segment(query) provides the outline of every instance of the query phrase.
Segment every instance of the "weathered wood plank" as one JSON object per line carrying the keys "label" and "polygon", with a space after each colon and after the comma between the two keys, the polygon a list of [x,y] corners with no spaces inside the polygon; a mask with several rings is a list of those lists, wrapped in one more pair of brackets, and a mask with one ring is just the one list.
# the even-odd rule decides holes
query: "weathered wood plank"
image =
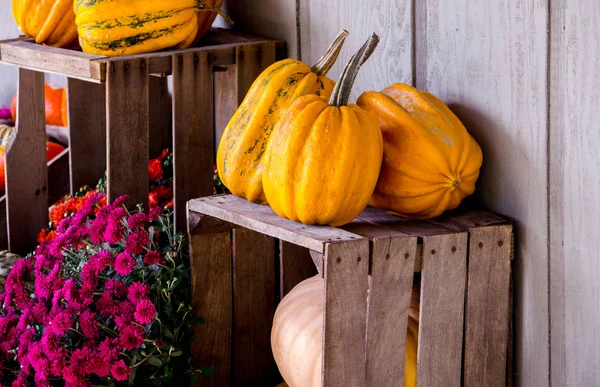
{"label": "weathered wood plank", "polygon": [[150,150],[149,157],[152,159],[157,157],[166,149],[173,150],[172,112],[173,110],[171,98],[169,91],[168,77],[157,77],[149,76],[150,116]]}
{"label": "weathered wood plank", "polygon": [[600,32],[597,27],[600,22],[600,4],[592,0],[573,1],[558,0],[551,2],[550,93],[550,238],[551,318],[550,322],[551,346],[551,381],[553,386],[583,386],[600,385],[600,331],[598,323],[600,319],[600,265],[598,249],[598,237],[600,226],[597,216],[600,211],[600,162],[598,130],[598,104],[600,100],[600,83],[596,75],[600,69]]}
{"label": "weathered wood plank", "polygon": [[117,197],[124,194],[131,195],[128,204],[132,206],[139,204],[148,207],[149,113],[148,63],[144,60],[108,62],[106,91],[107,95],[107,171],[108,182],[107,186],[108,200],[112,201]]}
{"label": "weathered wood plank", "polygon": [[233,309],[232,300],[233,294],[231,240],[229,231],[225,232],[208,234],[196,234],[193,225],[189,231],[189,241],[191,261],[192,291],[192,303],[195,313],[203,317],[206,323],[195,328],[195,338],[191,343],[195,367],[212,367],[215,375],[201,378],[199,385],[220,387],[230,385],[230,359],[231,353]]}
{"label": "weathered wood plank", "polygon": [[240,105],[251,86],[258,76],[270,65],[275,62],[276,54],[276,41],[269,41],[269,42],[238,46],[236,51],[237,77],[237,101]]}
{"label": "weathered wood plank", "polygon": [[372,241],[371,264],[371,277],[368,300],[367,331],[367,355],[366,386],[386,386],[401,385],[404,378],[406,336],[413,278],[417,241],[417,237],[393,237],[391,238],[377,238]]}
{"label": "weathered wood plank", "polygon": [[86,185],[93,187],[105,175],[107,162],[106,145],[106,135],[107,131],[106,122],[106,93],[104,85],[98,85],[76,79],[68,78],[69,137],[71,185],[73,193]]}
{"label": "weathered wood plank", "polygon": [[351,56],[374,30],[382,39],[377,51],[377,60],[367,62],[358,78],[352,95],[354,99],[363,92],[369,90],[380,90],[393,83],[400,82],[411,84],[413,80],[413,1],[390,1],[370,2],[355,0],[334,2],[325,0],[299,0],[299,30],[301,49],[301,59],[310,65],[314,64],[326,50],[327,46],[342,27],[351,32],[336,65],[331,70],[330,77],[335,80]]}
{"label": "weathered wood plank", "polygon": [[[420,14],[416,14],[417,25],[425,23],[426,41],[421,43],[425,46],[426,57],[416,60],[424,75],[417,78],[417,85],[435,94],[448,104],[482,146],[484,157],[484,166],[480,179],[480,195],[486,207],[515,219],[518,226],[515,267],[515,331],[516,335],[517,385],[538,386],[549,385],[549,380],[548,237],[548,192],[547,91],[548,13],[549,1],[524,2],[517,0],[480,2],[475,7],[470,0],[427,0]],[[580,2],[587,15],[594,13]],[[590,49],[579,49],[578,52],[590,52]],[[562,30],[563,23],[553,27]],[[579,60],[573,68],[581,68]],[[557,129],[562,134],[570,130]]]}
{"label": "weathered wood plank", "polygon": [[12,252],[20,254],[27,254],[35,246],[38,233],[48,225],[48,175],[46,159],[46,150],[44,98],[44,74],[37,72],[19,68],[17,108],[17,133],[12,142],[7,146],[5,157],[8,235],[9,247]]}
{"label": "weathered wood plank", "polygon": [[237,229],[233,231],[234,303],[234,327],[233,334],[234,346],[232,359],[233,375],[233,386],[260,386],[274,385],[279,380],[277,376],[277,369],[270,346],[270,333],[275,311],[275,239],[268,237],[247,229]]}
{"label": "weathered wood plank", "polygon": [[270,207],[253,203],[231,195],[220,195],[191,200],[188,205],[190,210],[211,216],[242,227],[251,229],[269,236],[302,246],[318,252],[325,253],[325,243],[349,241],[363,238],[355,234],[336,228],[324,226],[310,226],[284,219],[276,215]]}
{"label": "weathered wood plank", "polygon": [[467,233],[458,233],[438,236],[427,236],[423,238],[423,267],[421,275],[421,297],[419,330],[417,379],[420,386],[461,386],[463,342],[465,290],[467,263]]}
{"label": "weathered wood plank", "polygon": [[300,282],[317,274],[318,272],[312,260],[308,249],[283,241],[279,241],[280,245],[279,249],[280,255],[280,299],[286,295]]}
{"label": "weathered wood plank", "polygon": [[211,53],[207,52],[197,53],[178,54],[173,56],[173,120],[174,166],[174,192],[175,196],[174,205],[176,230],[185,230],[186,208],[187,201],[194,198],[211,195],[213,191],[213,169],[215,157],[214,142],[214,113],[212,64]]}
{"label": "weathered wood plank", "polygon": [[50,206],[55,203],[63,197],[71,193],[70,177],[69,168],[70,164],[69,149],[65,149],[61,154],[48,163],[48,202]]}
{"label": "weathered wood plank", "polygon": [[366,324],[369,256],[369,244],[367,239],[327,244],[324,267],[325,291],[323,345],[323,387],[342,386],[359,386],[364,385],[366,358]]}
{"label": "weathered wood plank", "polygon": [[491,226],[472,229],[469,235],[469,256],[467,282],[468,291],[467,296],[465,319],[464,382],[464,386],[506,386],[508,332],[510,315],[509,306],[512,245],[512,225]]}
{"label": "weathered wood plank", "polygon": [[54,73],[95,82],[101,81],[105,76],[106,67],[104,63],[95,61],[95,60],[104,57],[84,53],[77,51],[46,46],[23,40],[17,40],[10,42],[4,42],[0,44],[2,63],[9,64],[38,71]]}
{"label": "weathered wood plank", "polygon": [[215,149],[217,149],[223,133],[231,118],[237,109],[240,103],[237,87],[237,68],[234,64],[227,66],[221,66],[215,69],[214,77],[215,103]]}

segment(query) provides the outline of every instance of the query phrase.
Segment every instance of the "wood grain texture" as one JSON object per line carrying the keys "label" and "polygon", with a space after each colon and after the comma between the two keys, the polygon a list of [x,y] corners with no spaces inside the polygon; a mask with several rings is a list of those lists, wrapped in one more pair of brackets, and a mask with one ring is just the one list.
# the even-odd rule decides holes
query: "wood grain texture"
{"label": "wood grain texture", "polygon": [[260,0],[248,1],[226,0],[224,3],[224,10],[234,19],[235,23],[233,29],[279,39],[286,42],[289,56],[293,58],[299,58],[299,45],[297,33],[296,0]]}
{"label": "wood grain texture", "polygon": [[324,268],[325,290],[323,342],[323,387],[344,386],[352,387],[364,385],[366,358],[366,324],[369,256],[369,244],[367,239],[353,241],[327,244]]}
{"label": "wood grain texture", "polygon": [[43,72],[59,74],[92,82],[99,82],[104,78],[106,69],[105,65],[94,60],[103,57],[70,50],[41,45],[36,43],[24,40],[17,40],[9,42],[0,43],[0,56],[3,63],[15,65],[20,67]]}
{"label": "wood grain texture", "polygon": [[417,86],[438,95],[455,112],[483,148],[484,165],[480,179],[480,196],[486,206],[516,220],[517,241],[515,274],[516,360],[517,385],[545,386],[549,384],[548,284],[547,169],[547,60],[548,2],[539,0],[527,2],[516,0],[479,2],[475,4],[468,0],[427,0],[416,16],[417,30],[425,33],[426,40],[416,55],[427,55],[416,59],[424,75],[417,78]]}
{"label": "wood grain texture", "polygon": [[355,234],[337,228],[325,226],[311,226],[298,223],[277,216],[270,207],[253,203],[231,195],[217,195],[209,197],[191,200],[187,205],[190,210],[217,218],[235,225],[254,230],[269,236],[302,246],[318,252],[325,252],[325,243],[349,241],[363,238]]}
{"label": "wood grain texture", "polygon": [[417,367],[417,379],[420,386],[461,386],[464,318],[465,287],[467,270],[467,233],[458,233],[439,236],[427,236],[423,238],[423,266],[421,274],[421,294]]}
{"label": "wood grain texture", "polygon": [[277,376],[277,368],[272,353],[270,343],[270,335],[275,309],[275,239],[268,237],[247,229],[237,229],[233,231],[234,299],[234,329],[233,334],[234,346],[232,360],[234,386],[262,386],[275,385],[279,380]]}
{"label": "wood grain texture", "polygon": [[173,120],[174,166],[174,206],[176,230],[185,230],[186,218],[186,204],[188,200],[213,194],[213,168],[215,160],[214,135],[214,110],[212,60],[210,52],[178,54],[173,56]]}
{"label": "wood grain texture", "polygon": [[550,252],[551,302],[551,374],[553,386],[591,386],[600,384],[600,331],[598,323],[600,319],[600,255],[598,251],[598,237],[600,226],[596,215],[600,212],[600,156],[598,152],[600,141],[597,136],[599,115],[597,107],[600,102],[600,83],[596,75],[600,70],[600,32],[597,27],[600,22],[600,3],[589,0],[575,2],[559,0],[551,2],[551,64],[550,177],[550,216],[551,238]]}
{"label": "wood grain texture", "polygon": [[48,176],[46,158],[46,150],[44,98],[44,74],[37,72],[19,68],[18,86],[16,136],[12,142],[7,146],[5,157],[8,235],[9,249],[13,252],[19,254],[27,254],[36,244],[37,234],[48,225]]}
{"label": "wood grain texture", "polygon": [[189,242],[191,259],[192,291],[192,302],[195,313],[204,318],[205,324],[196,326],[195,333],[196,337],[191,343],[195,367],[212,367],[215,372],[211,377],[201,377],[199,385],[216,387],[229,386],[230,380],[230,361],[231,351],[233,307],[232,302],[233,292],[231,243],[230,232],[207,234],[195,234],[193,228],[190,232]]}
{"label": "wood grain texture", "polygon": [[417,237],[395,237],[373,239],[371,247],[371,277],[368,300],[367,331],[367,355],[366,386],[389,386],[400,385],[404,378],[406,337],[417,242]]}
{"label": "wood grain texture", "polygon": [[469,255],[467,281],[467,297],[465,317],[464,383],[465,387],[486,386],[497,386],[502,387],[506,385],[507,356],[508,336],[510,313],[509,308],[512,244],[512,225],[491,226],[472,229],[469,235]]}
{"label": "wood grain texture", "polygon": [[236,52],[237,89],[237,100],[238,106],[242,102],[251,86],[259,75],[269,66],[276,61],[276,41],[260,43],[250,45],[242,45],[237,47]]}
{"label": "wood grain texture", "polygon": [[412,1],[386,1],[370,2],[358,0],[340,1],[314,0],[299,0],[299,17],[302,60],[312,66],[325,51],[327,47],[341,29],[347,29],[350,33],[338,61],[329,74],[330,78],[337,79],[343,68],[354,52],[358,50],[371,33],[375,32],[382,38],[373,58],[364,65],[357,79],[352,96],[352,100],[366,90],[380,90],[393,83],[400,82],[411,84],[413,80],[413,41],[412,37],[413,21]]}
{"label": "wood grain texture", "polygon": [[231,118],[237,109],[240,103],[237,86],[237,65],[230,65],[228,66],[222,66],[215,68],[214,77],[215,115],[215,149],[217,149],[223,133]]}
{"label": "wood grain texture", "polygon": [[55,203],[63,197],[71,193],[71,188],[69,176],[70,176],[69,172],[70,160],[69,156],[70,150],[66,149],[49,163],[47,169],[48,173],[48,202],[50,206]]}
{"label": "wood grain texture", "polygon": [[173,150],[172,133],[172,105],[171,96],[169,92],[169,79],[165,76],[151,76],[149,79],[149,86],[150,106],[149,110],[150,116],[150,150],[149,157],[152,159],[157,157],[166,149]]}
{"label": "wood grain texture", "polygon": [[280,267],[280,300],[286,295],[299,283],[317,274],[318,272],[312,260],[308,249],[283,241],[279,241]]}
{"label": "wood grain texture", "polygon": [[84,186],[94,187],[105,174],[107,165],[106,140],[107,127],[106,114],[106,97],[105,86],[94,84],[69,77],[68,82],[69,135],[71,186],[74,193]]}
{"label": "wood grain texture", "polygon": [[107,95],[107,186],[108,200],[112,201],[119,196],[125,194],[131,195],[127,205],[134,206],[141,203],[146,208],[148,204],[149,118],[149,106],[148,65],[147,60],[108,62],[106,91]]}

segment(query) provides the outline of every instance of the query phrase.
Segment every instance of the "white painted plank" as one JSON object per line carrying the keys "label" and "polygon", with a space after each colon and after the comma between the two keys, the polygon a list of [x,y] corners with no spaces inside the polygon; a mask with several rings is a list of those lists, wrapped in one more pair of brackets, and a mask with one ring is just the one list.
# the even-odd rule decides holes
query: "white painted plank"
{"label": "white painted plank", "polygon": [[374,55],[363,67],[356,81],[351,100],[354,101],[362,92],[370,90],[380,90],[393,83],[400,82],[412,84],[413,80],[412,57],[412,1],[394,1],[390,0],[380,1],[348,0],[342,1],[320,0],[299,0],[299,12],[300,34],[302,60],[311,65],[317,61],[340,30],[347,29],[350,33],[336,66],[331,69],[329,76],[333,79],[337,79],[344,65],[349,59],[362,45],[373,31],[381,37],[381,41]]}
{"label": "white painted plank", "polygon": [[426,68],[419,71],[417,85],[441,97],[455,111],[483,147],[484,167],[481,178],[480,193],[484,203],[495,211],[515,218],[517,226],[515,304],[516,323],[516,385],[531,386],[543,386],[549,384],[548,313],[547,143],[547,35],[548,1],[495,0],[474,2],[469,0],[427,0],[425,6],[420,6],[416,19],[417,35],[426,37],[426,42],[418,42],[418,64]]}
{"label": "white painted plank", "polygon": [[233,29],[257,35],[279,39],[285,41],[287,45],[288,56],[292,58],[298,58],[298,46],[296,16],[296,0],[225,0],[223,8],[225,11],[234,21]]}
{"label": "white painted plank", "polygon": [[600,140],[598,136],[600,117],[600,82],[597,77],[600,72],[600,3],[594,0],[566,1],[552,1],[551,92],[551,203],[550,211],[552,244],[551,257],[551,276],[553,283],[551,289],[552,385],[595,386],[600,385],[600,283],[600,255],[598,246],[600,203]]}

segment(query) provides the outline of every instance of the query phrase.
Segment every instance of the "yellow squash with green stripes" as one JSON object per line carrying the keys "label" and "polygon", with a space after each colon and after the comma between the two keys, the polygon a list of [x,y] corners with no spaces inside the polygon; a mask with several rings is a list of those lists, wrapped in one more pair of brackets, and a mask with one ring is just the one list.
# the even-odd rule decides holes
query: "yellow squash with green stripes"
{"label": "yellow squash with green stripes", "polygon": [[217,165],[219,176],[226,187],[235,195],[253,202],[266,203],[262,182],[264,167],[262,161],[268,140],[275,125],[290,105],[301,96],[313,94],[329,98],[335,85],[334,81],[325,76],[336,61],[348,33],[347,31],[341,31],[321,59],[312,67],[298,60],[288,59],[277,62],[266,69],[254,82],[242,103],[231,119],[224,131],[217,153]]}
{"label": "yellow squash with green stripes", "polygon": [[129,55],[152,52],[170,48],[180,49],[189,47],[196,43],[208,30],[218,13],[227,17],[219,10],[223,0],[76,0],[75,5],[76,22],[79,35],[80,44],[84,52],[106,56],[116,56]]}

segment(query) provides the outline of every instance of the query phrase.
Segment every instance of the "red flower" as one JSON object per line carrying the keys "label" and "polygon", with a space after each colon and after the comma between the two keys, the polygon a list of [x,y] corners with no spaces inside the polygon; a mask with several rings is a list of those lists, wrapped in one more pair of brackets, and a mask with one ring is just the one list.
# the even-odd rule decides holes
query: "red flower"
{"label": "red flower", "polygon": [[115,271],[122,276],[127,276],[132,272],[135,267],[135,260],[127,253],[125,252],[118,255],[115,262]]}
{"label": "red flower", "polygon": [[127,380],[131,371],[131,369],[127,366],[123,360],[120,360],[112,366],[111,373],[114,378],[118,381],[123,381]]}
{"label": "red flower", "polygon": [[146,222],[148,221],[147,216],[146,214],[141,212],[142,213],[138,213],[131,215],[128,219],[128,226],[131,230],[144,227]]}
{"label": "red flower", "polygon": [[163,176],[162,160],[158,159],[154,159],[149,161],[148,165],[149,175],[150,180],[154,182],[157,182],[161,180]]}
{"label": "red flower", "polygon": [[156,251],[148,251],[150,252],[146,253],[143,260],[145,264],[150,265],[157,265],[164,264],[165,262],[164,258]]}
{"label": "red flower", "polygon": [[153,320],[157,312],[156,308],[152,302],[148,299],[144,299],[139,301],[136,307],[135,318],[137,322],[141,324],[146,325],[150,324]]}
{"label": "red flower", "polygon": [[150,288],[146,285],[139,282],[133,282],[129,287],[127,291],[128,299],[134,304],[138,303],[141,300],[147,298],[150,294]]}
{"label": "red flower", "polygon": [[123,329],[119,337],[119,343],[122,348],[126,350],[133,350],[138,348],[144,343],[143,329],[136,325],[129,325]]}
{"label": "red flower", "polygon": [[148,245],[150,241],[149,239],[148,232],[144,230],[136,230],[127,237],[125,250],[132,255],[137,255],[141,253]]}

